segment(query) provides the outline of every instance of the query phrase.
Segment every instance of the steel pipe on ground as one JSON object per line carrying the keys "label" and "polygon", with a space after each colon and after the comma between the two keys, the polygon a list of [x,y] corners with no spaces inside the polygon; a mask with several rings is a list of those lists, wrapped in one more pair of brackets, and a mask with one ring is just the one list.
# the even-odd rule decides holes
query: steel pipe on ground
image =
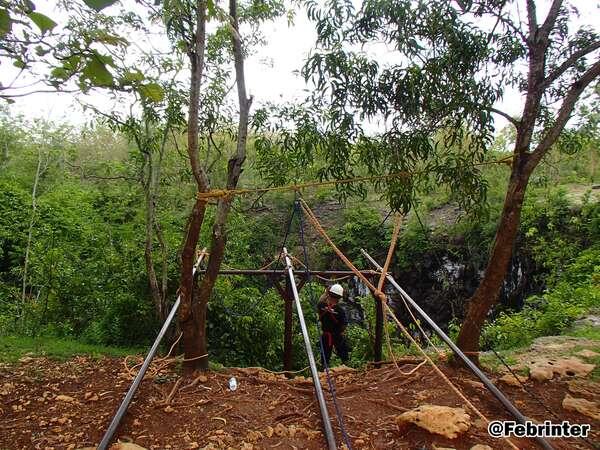
{"label": "steel pipe on ground", "polygon": [[[390,283],[406,300],[429,325],[438,336],[449,346],[456,356],[462,360],[465,364],[481,381],[485,386],[502,404],[510,414],[514,416],[517,421],[522,424],[526,423],[527,419],[475,364],[469,359],[443,331],[398,284],[392,276],[387,274],[386,278]],[[381,271],[382,267],[363,249],[360,249],[362,253],[377,270]],[[545,450],[553,450],[553,448],[543,437],[537,437],[536,440]]]}
{"label": "steel pipe on ground", "polygon": [[319,375],[316,366],[311,343],[305,321],[295,280],[293,267],[285,246],[283,250],[286,263],[286,267],[295,303],[305,345],[316,395],[321,413],[325,434],[329,450],[336,450],[337,448],[321,385]]}
{"label": "steel pipe on ground", "polygon": [[[114,416],[97,449],[100,450],[106,450],[110,444],[116,431],[130,404],[150,364],[156,353],[161,342],[179,307],[181,299],[179,295],[169,314],[157,336],[143,363],[132,384]],[[199,256],[193,269],[194,276],[205,255],[205,248]]]}

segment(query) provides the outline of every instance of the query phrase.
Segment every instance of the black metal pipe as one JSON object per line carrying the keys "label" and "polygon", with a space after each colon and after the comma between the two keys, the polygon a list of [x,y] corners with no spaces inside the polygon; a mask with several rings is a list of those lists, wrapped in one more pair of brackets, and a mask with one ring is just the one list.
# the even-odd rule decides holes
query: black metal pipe
{"label": "black metal pipe", "polygon": [[[228,269],[226,270],[221,270],[217,273],[220,275],[249,275],[247,276],[260,275],[272,276],[274,275],[287,276],[287,269]],[[312,271],[304,271],[295,272],[296,276],[301,277],[305,277],[309,275],[316,275],[326,277],[331,277],[354,276],[354,272],[347,270],[334,270]],[[362,270],[361,273],[366,276],[373,276],[378,275],[378,272],[371,270]],[[200,270],[199,273],[205,273],[205,270]]]}
{"label": "black metal pipe", "polygon": [[[467,366],[481,381],[485,386],[521,424],[525,424],[527,419],[492,382],[455,344],[423,310],[419,306],[398,284],[390,274],[385,277],[430,326],[435,332]],[[361,249],[362,254],[368,259],[370,263],[380,271],[384,269],[363,249]],[[546,450],[553,450],[553,448],[543,437],[535,437],[536,441]]]}

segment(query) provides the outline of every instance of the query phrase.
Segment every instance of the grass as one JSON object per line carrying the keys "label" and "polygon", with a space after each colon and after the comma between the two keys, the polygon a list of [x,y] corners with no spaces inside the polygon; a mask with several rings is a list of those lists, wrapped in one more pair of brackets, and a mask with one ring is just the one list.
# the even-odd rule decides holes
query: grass
{"label": "grass", "polygon": [[[490,352],[491,353],[485,353],[480,355],[480,364],[491,372],[496,373],[502,372],[505,368],[504,364],[499,360],[497,356]],[[515,366],[518,362],[515,353],[518,349],[516,350],[503,350],[497,352],[502,358],[509,366]]]}
{"label": "grass", "polygon": [[600,381],[600,356],[596,356],[589,358],[585,358],[576,354],[584,348],[600,353],[600,328],[589,325],[586,326],[578,327],[565,334],[576,337],[585,338],[590,340],[597,341],[597,345],[577,347],[573,349],[572,354],[588,363],[594,364],[596,366],[589,376],[592,381]]}
{"label": "grass", "polygon": [[567,335],[576,337],[585,338],[592,340],[600,341],[600,327],[594,327],[590,325],[585,325],[587,326],[577,327],[565,333]]}
{"label": "grass", "polygon": [[86,355],[98,358],[103,356],[118,357],[122,357],[128,355],[145,353],[145,350],[139,349],[110,347],[87,344],[75,341],[50,337],[35,337],[37,338],[18,336],[0,336],[0,362],[7,363],[13,363],[25,356],[43,356],[53,359],[63,361],[78,355]]}

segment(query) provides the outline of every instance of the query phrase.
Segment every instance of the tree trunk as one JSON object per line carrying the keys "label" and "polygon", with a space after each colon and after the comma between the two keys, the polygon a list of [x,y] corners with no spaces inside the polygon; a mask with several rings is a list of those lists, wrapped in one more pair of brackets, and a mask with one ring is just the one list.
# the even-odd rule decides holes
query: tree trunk
{"label": "tree trunk", "polygon": [[[185,358],[189,360],[184,366],[185,371],[193,371],[199,363],[200,359],[194,359],[206,354],[206,347],[205,340],[199,333],[204,327],[198,325],[205,322],[205,316],[199,308],[197,293],[194,287],[193,269],[195,250],[198,242],[200,230],[203,222],[207,203],[197,198],[190,215],[186,237],[182,253],[182,267],[180,288],[181,302],[178,316],[183,336],[183,345]],[[206,368],[208,363],[206,360]]]}
{"label": "tree trunk", "polygon": [[[217,278],[224,256],[227,238],[226,223],[231,206],[232,198],[225,196],[219,198],[213,226],[209,260],[208,265],[197,292],[196,303],[192,309],[192,316],[198,329],[196,347],[190,347],[189,350],[196,352],[198,356],[207,354],[207,337],[206,328],[207,306]],[[229,5],[232,30],[231,31],[239,109],[240,110],[238,126],[236,153],[228,162],[228,172],[226,190],[236,189],[246,155],[246,149],[248,130],[249,111],[252,101],[251,97],[247,99],[244,70],[244,56],[239,31],[236,0],[230,0]],[[208,358],[202,358],[192,359],[192,354],[188,355],[188,349],[186,346],[186,362],[183,369],[187,374],[197,369],[208,370]],[[184,327],[184,339],[186,334]]]}
{"label": "tree trunk", "polygon": [[[373,299],[374,302],[376,315],[375,320],[375,334],[373,344],[374,358],[374,362],[378,363],[382,361],[382,348],[383,338],[384,316],[383,304],[379,299],[374,296]],[[376,363],[375,367],[380,367],[380,365]]]}
{"label": "tree trunk", "polygon": [[[38,161],[32,191],[32,208],[28,230],[28,237],[25,251],[23,272],[22,285],[22,295],[23,309],[26,298],[27,279],[29,262],[31,245],[37,210],[37,190],[42,171],[42,151],[40,146],[38,149]],[[20,318],[24,320],[24,317]]]}
{"label": "tree trunk", "polygon": [[469,355],[473,360],[478,361],[479,341],[481,331],[490,310],[496,303],[509,266],[520,221],[520,216],[530,172],[524,168],[526,164],[519,164],[515,162],[509,183],[501,216],[501,220],[497,230],[491,254],[481,283],[469,301],[467,313],[457,340],[458,347]]}
{"label": "tree trunk", "polygon": [[154,227],[156,236],[160,247],[161,253],[162,264],[161,265],[161,310],[163,314],[160,318],[161,322],[165,321],[167,314],[167,305],[166,298],[167,300],[168,277],[168,261],[167,246],[163,235],[161,227],[155,217]]}
{"label": "tree trunk", "polygon": [[155,171],[151,150],[143,151],[146,161],[146,167],[148,171],[147,180],[144,187],[145,189],[146,211],[145,218],[145,251],[144,251],[146,270],[151,295],[157,318],[161,319],[163,316],[161,296],[161,290],[159,286],[154,266],[153,255],[154,226],[155,216],[155,197],[153,187],[154,169]]}
{"label": "tree trunk", "polygon": [[[145,169],[147,173],[142,179],[146,202],[145,231],[145,263],[150,291],[156,315],[159,321],[164,322],[167,316],[165,303],[166,293],[166,247],[159,224],[156,217],[156,208],[159,191],[162,164],[167,140],[170,128],[168,122],[164,128],[157,159],[152,147],[144,146],[145,139],[136,138],[136,142],[145,159]],[[162,263],[161,274],[161,282],[159,283],[154,264],[153,250],[155,234],[158,240],[161,250]],[[151,132],[148,120],[146,120],[145,138],[149,137]]]}
{"label": "tree trunk", "polygon": [[[181,329],[183,333],[183,345],[185,356],[188,360],[183,369],[193,368],[202,355],[206,354],[205,338],[200,335],[201,323],[205,323],[205,317],[199,309],[194,292],[194,284],[193,269],[195,252],[206,209],[206,204],[204,200],[196,199],[188,220],[185,238],[181,255],[181,274],[180,289],[181,303],[178,316]],[[210,188],[207,174],[199,164],[198,159],[199,111],[199,103],[200,89],[204,67],[204,60],[206,37],[206,12],[207,6],[205,0],[197,0],[196,5],[196,11],[194,40],[190,44],[189,56],[191,67],[190,96],[188,116],[187,143],[187,148],[191,169],[200,192],[207,192]]]}

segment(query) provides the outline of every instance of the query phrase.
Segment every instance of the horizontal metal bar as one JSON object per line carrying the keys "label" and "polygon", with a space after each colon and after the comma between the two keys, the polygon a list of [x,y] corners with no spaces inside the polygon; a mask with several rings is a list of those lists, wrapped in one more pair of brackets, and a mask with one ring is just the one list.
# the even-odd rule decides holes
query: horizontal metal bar
{"label": "horizontal metal bar", "polygon": [[[219,275],[260,275],[273,276],[277,275],[282,276],[287,276],[287,269],[277,269],[273,270],[265,269],[232,269],[230,270],[224,270],[218,271]],[[309,275],[315,275],[325,277],[332,277],[353,276],[354,272],[346,270],[326,270],[322,271],[298,271],[294,273],[298,277],[305,277]],[[361,273],[366,276],[378,276],[378,272],[373,270],[362,270]],[[205,273],[204,269],[197,271],[200,273]]]}

